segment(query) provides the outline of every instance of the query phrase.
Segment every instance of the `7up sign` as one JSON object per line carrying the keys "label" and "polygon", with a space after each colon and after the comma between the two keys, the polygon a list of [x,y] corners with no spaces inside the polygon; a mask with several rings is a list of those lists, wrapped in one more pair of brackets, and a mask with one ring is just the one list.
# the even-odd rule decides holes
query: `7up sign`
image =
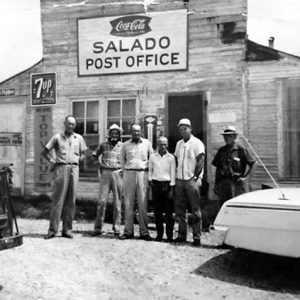
{"label": "7up sign", "polygon": [[57,104],[56,103],[56,74],[54,73],[45,73],[41,74],[32,74],[31,77],[31,102],[32,106],[51,105]]}

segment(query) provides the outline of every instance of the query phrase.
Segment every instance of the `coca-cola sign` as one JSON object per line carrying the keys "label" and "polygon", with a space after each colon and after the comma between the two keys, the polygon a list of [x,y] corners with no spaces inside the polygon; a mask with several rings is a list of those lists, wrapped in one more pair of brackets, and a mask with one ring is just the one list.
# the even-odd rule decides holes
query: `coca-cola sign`
{"label": "coca-cola sign", "polygon": [[132,15],[130,16],[120,17],[120,18],[110,21],[112,28],[112,29],[110,33],[112,35],[124,37],[129,37],[141,35],[147,33],[151,31],[149,24],[151,20],[151,17],[136,15]]}

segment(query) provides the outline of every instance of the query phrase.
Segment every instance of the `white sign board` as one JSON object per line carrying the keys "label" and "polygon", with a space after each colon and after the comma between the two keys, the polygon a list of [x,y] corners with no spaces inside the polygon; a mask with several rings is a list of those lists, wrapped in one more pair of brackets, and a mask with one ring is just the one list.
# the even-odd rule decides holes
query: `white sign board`
{"label": "white sign board", "polygon": [[79,76],[149,72],[176,70],[187,70],[187,10],[175,10],[162,12],[98,18],[78,19],[78,68]]}

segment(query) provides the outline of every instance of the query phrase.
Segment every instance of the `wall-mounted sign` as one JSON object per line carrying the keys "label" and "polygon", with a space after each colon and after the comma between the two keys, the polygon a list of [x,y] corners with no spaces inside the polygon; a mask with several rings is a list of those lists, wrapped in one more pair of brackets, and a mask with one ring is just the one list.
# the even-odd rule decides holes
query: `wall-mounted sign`
{"label": "wall-mounted sign", "polygon": [[52,107],[39,107],[35,109],[34,120],[34,133],[35,131],[34,140],[34,151],[35,155],[34,170],[34,182],[35,190],[39,192],[49,192],[51,189],[52,175],[50,172],[50,164],[41,154],[46,144],[52,136]]}
{"label": "wall-mounted sign", "polygon": [[0,96],[14,96],[15,94],[15,89],[0,89]]}
{"label": "wall-mounted sign", "polygon": [[0,146],[21,146],[22,144],[22,133],[20,132],[0,132]]}
{"label": "wall-mounted sign", "polygon": [[141,14],[110,17],[82,19],[78,19],[78,68],[79,76],[131,73],[176,70],[187,70],[187,10],[179,10],[150,13],[146,15]]}
{"label": "wall-mounted sign", "polygon": [[156,116],[152,116],[148,115],[150,116],[145,116],[144,121],[144,132],[145,136],[151,143],[154,149],[156,148],[156,142],[157,132],[156,134],[157,128],[157,118]]}
{"label": "wall-mounted sign", "polygon": [[32,106],[51,105],[57,104],[56,103],[56,74],[54,73],[46,73],[42,74],[32,74],[31,77],[31,102]]}
{"label": "wall-mounted sign", "polygon": [[208,122],[211,123],[235,123],[237,119],[236,112],[232,111],[216,111],[211,113],[210,113],[208,117]]}

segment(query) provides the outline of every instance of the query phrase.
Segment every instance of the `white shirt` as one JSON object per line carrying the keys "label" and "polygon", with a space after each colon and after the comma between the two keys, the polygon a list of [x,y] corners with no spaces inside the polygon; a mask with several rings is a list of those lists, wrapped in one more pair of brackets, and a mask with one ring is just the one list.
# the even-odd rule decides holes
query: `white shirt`
{"label": "white shirt", "polygon": [[149,174],[148,172],[149,181],[153,180],[162,181],[170,181],[170,186],[174,186],[175,184],[175,176],[176,166],[175,157],[171,154],[168,152],[164,155],[162,156],[157,152],[152,154],[151,155],[149,159]]}
{"label": "white shirt", "polygon": [[[201,140],[191,135],[190,139],[185,143],[183,139],[177,142],[175,152],[174,154],[177,158],[178,162],[176,178],[183,180],[187,180],[191,179],[194,175],[195,170],[197,163],[197,158],[199,154],[205,153],[205,149],[204,145]],[[204,171],[203,169],[199,177],[202,179]]]}
{"label": "white shirt", "polygon": [[121,149],[121,154],[120,158],[122,170],[127,169],[147,169],[148,167],[148,162],[149,156],[153,153],[153,149],[151,144],[150,141],[144,138],[141,138],[138,143],[133,142],[132,139],[129,140],[124,143],[122,148]]}

